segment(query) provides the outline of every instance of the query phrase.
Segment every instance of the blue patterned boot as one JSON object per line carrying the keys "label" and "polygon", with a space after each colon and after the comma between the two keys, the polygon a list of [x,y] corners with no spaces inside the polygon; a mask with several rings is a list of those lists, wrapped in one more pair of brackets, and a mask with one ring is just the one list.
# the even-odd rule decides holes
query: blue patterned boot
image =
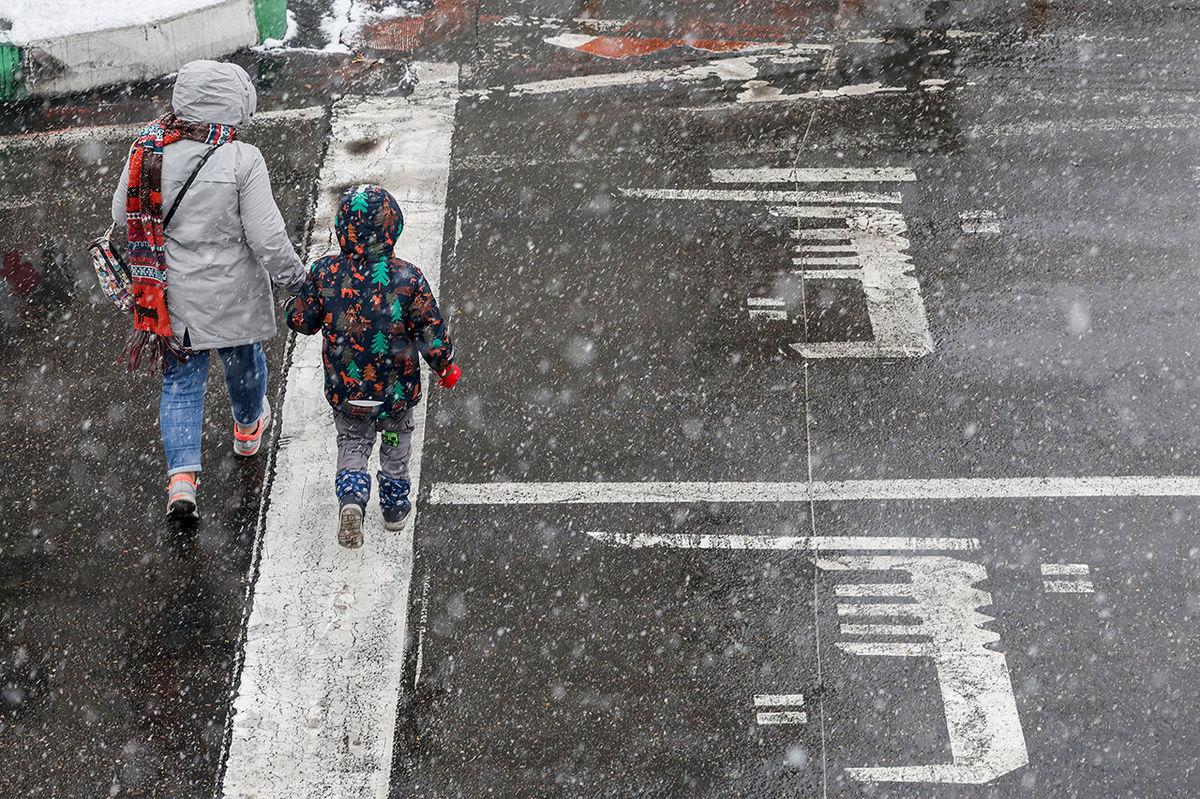
{"label": "blue patterned boot", "polygon": [[409,499],[410,485],[409,480],[399,480],[391,478],[379,472],[377,476],[379,483],[380,504],[386,530],[395,531],[402,529],[404,519],[411,510],[411,503]]}
{"label": "blue patterned boot", "polygon": [[365,507],[370,495],[371,478],[368,472],[359,470],[343,470],[336,475],[335,486],[340,508],[340,521],[338,535],[338,544],[348,548],[359,548],[363,542],[362,524]]}

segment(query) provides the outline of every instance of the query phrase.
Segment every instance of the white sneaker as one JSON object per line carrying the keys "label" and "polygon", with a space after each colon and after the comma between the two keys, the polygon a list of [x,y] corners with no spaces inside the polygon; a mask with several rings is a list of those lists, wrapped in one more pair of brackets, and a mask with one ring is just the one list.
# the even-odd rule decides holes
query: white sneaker
{"label": "white sneaker", "polygon": [[234,429],[234,439],[233,450],[235,455],[243,457],[249,457],[257,454],[261,446],[263,435],[271,423],[272,419],[269,402],[264,396],[262,412],[255,429],[252,433],[246,434],[238,432],[236,423]]}

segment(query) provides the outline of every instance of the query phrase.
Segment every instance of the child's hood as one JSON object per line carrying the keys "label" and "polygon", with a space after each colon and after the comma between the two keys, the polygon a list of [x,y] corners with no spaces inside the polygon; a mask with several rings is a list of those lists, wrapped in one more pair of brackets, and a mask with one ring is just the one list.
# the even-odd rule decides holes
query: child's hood
{"label": "child's hood", "polygon": [[382,187],[374,185],[357,185],[349,188],[343,192],[339,209],[335,221],[335,230],[342,253],[353,258],[374,261],[391,256],[397,238],[403,228],[402,212],[396,199]]}

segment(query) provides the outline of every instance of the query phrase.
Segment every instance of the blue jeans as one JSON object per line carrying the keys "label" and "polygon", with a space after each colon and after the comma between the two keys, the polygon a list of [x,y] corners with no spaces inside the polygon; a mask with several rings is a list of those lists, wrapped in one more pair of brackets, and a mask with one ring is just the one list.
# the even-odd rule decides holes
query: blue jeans
{"label": "blue jeans", "polygon": [[[164,372],[160,410],[160,427],[169,476],[177,473],[201,471],[201,441],[203,414],[211,351],[201,350],[182,361],[170,359]],[[240,425],[253,426],[262,414],[267,381],[267,366],[261,343],[216,349],[222,361],[234,419]]]}

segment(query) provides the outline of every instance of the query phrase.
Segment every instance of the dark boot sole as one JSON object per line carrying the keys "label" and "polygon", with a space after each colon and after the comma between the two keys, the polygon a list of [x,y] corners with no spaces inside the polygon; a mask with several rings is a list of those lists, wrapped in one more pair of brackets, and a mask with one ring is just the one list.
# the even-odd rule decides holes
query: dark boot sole
{"label": "dark boot sole", "polygon": [[363,514],[357,507],[349,506],[341,510],[340,517],[340,523],[338,533],[338,543],[345,548],[354,549],[361,547],[364,539],[362,530],[363,524]]}
{"label": "dark boot sole", "polygon": [[179,522],[194,521],[199,520],[199,514],[196,504],[187,500],[177,500],[170,505],[167,514],[168,520]]}

